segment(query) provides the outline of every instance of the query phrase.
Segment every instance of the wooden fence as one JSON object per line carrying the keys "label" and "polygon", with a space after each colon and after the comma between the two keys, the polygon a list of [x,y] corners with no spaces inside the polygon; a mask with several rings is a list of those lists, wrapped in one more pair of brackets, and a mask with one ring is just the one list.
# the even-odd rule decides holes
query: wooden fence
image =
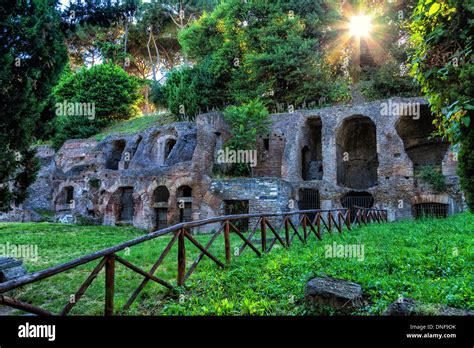
{"label": "wooden fence", "polygon": [[[243,242],[239,249],[238,256],[248,248],[258,256],[271,251],[276,243],[286,248],[290,247],[295,237],[304,244],[312,234],[320,241],[326,231],[330,233],[335,230],[342,234],[344,228],[350,229],[356,225],[367,224],[375,222],[379,223],[387,221],[387,210],[357,207],[355,220],[351,223],[350,209],[312,210],[304,210],[285,213],[265,214],[251,214],[229,215],[207,219],[181,223],[139,237],[99,251],[81,257],[60,265],[55,266],[14,279],[0,284],[0,304],[38,315],[67,315],[82,297],[102,269],[105,268],[105,298],[104,315],[114,315],[115,271],[116,265],[120,264],[144,277],[123,307],[123,311],[127,311],[150,280],[170,289],[175,287],[168,282],[154,275],[175,243],[178,242],[177,265],[177,275],[176,286],[182,286],[195,270],[204,256],[208,257],[220,267],[225,268],[232,260],[230,240],[230,232],[235,233]],[[74,295],[75,301],[67,303],[60,313],[54,313],[28,303],[17,300],[4,293],[32,283],[37,282],[98,259],[98,263]],[[125,249],[165,235],[173,236],[151,268],[147,271],[142,269],[121,257],[116,253]],[[194,228],[217,223],[220,227],[211,236],[206,245],[199,243],[190,231]],[[216,239],[223,234],[225,253],[225,262],[221,261],[208,250]],[[201,251],[190,267],[186,271],[186,240]],[[256,219],[255,225],[251,231],[240,231],[233,222],[243,218]],[[281,220],[280,226],[275,228],[270,221],[272,218]],[[256,234],[260,236],[259,240],[252,239]],[[314,215],[314,219],[310,219],[307,215]]]}

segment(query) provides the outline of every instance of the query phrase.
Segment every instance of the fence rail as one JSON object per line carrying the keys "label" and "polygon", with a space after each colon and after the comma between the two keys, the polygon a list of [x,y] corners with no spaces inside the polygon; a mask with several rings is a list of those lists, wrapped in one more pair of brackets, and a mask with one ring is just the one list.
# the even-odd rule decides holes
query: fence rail
{"label": "fence rail", "polygon": [[[104,315],[114,315],[115,271],[118,263],[132,271],[141,275],[143,279],[123,307],[124,312],[129,309],[148,282],[152,281],[169,289],[175,288],[169,282],[154,275],[176,242],[178,242],[176,286],[182,286],[195,270],[202,259],[206,256],[223,269],[230,264],[232,259],[230,240],[230,232],[235,233],[243,242],[239,249],[239,256],[247,248],[251,249],[257,256],[270,252],[276,243],[286,248],[290,247],[295,237],[304,244],[312,234],[321,241],[325,232],[331,233],[335,230],[342,234],[344,228],[351,230],[352,226],[375,222],[379,223],[387,221],[387,211],[382,209],[356,207],[356,218],[351,225],[350,209],[345,208],[324,210],[320,209],[268,214],[246,214],[230,215],[195,221],[180,223],[78,258],[63,264],[55,266],[14,279],[0,284],[0,304],[38,315],[68,315],[101,271],[105,268],[105,294]],[[67,303],[60,313],[54,313],[30,304],[14,299],[4,293],[32,283],[38,282],[95,260],[100,260],[76,292],[74,296],[75,301]],[[171,239],[149,271],[144,270],[116,254],[125,249],[165,235],[172,235]],[[218,229],[212,235],[206,245],[202,245],[190,232],[192,228],[204,226],[212,224],[220,224]],[[225,262],[221,261],[208,250],[222,233],[224,238]],[[186,271],[186,240],[194,246],[201,252]],[[240,231],[233,222],[242,218],[249,219],[257,219],[254,228],[250,231]],[[280,226],[275,228],[271,218],[282,217]],[[261,240],[252,239],[258,232]]]}

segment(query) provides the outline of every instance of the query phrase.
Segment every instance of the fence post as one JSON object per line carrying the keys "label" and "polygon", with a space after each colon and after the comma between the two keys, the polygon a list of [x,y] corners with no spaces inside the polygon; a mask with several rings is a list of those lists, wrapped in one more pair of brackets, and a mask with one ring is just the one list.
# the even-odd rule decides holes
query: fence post
{"label": "fence post", "polygon": [[185,243],[185,231],[184,227],[180,229],[178,237],[178,266],[177,285],[181,287],[184,283],[184,282],[186,267]]}
{"label": "fence post", "polygon": [[351,209],[347,209],[346,218],[346,224],[348,228],[348,230],[351,230]]}
{"label": "fence post", "polygon": [[328,211],[327,217],[328,221],[328,225],[329,231],[330,232],[332,233],[332,215],[331,211]]}
{"label": "fence post", "polygon": [[261,221],[261,238],[262,248],[262,252],[266,252],[266,220],[265,216],[262,216]]}
{"label": "fence post", "polygon": [[306,243],[307,239],[307,216],[305,212],[303,215],[303,219],[302,223],[303,225],[303,229],[304,243]]}
{"label": "fence post", "polygon": [[229,220],[226,220],[225,225],[224,231],[225,249],[226,259],[227,265],[229,265],[231,261],[230,239],[230,227]]}
{"label": "fence post", "polygon": [[317,231],[318,235],[322,236],[321,231],[321,214],[319,211],[316,216],[316,221]]}
{"label": "fence post", "polygon": [[284,221],[285,229],[285,236],[287,244],[287,247],[290,247],[290,240],[289,229],[288,216],[286,216]]}
{"label": "fence post", "polygon": [[108,316],[112,316],[114,311],[114,289],[115,267],[115,258],[114,254],[112,254],[107,256],[105,267],[105,304],[104,315]]}

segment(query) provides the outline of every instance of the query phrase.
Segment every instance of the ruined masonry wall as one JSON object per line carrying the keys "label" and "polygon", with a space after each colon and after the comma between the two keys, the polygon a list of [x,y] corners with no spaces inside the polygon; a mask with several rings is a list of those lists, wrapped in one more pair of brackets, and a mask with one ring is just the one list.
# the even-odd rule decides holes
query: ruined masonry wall
{"label": "ruined masonry wall", "polygon": [[[167,208],[167,218],[169,225],[179,222],[180,216],[178,190],[184,185],[192,188],[192,197],[186,200],[192,207],[192,219],[205,219],[223,214],[225,200],[248,200],[250,213],[286,212],[292,209],[289,205],[290,200],[297,203],[300,199],[300,189],[318,189],[321,209],[342,208],[341,198],[350,191],[363,191],[372,194],[376,206],[389,209],[389,219],[411,218],[413,202],[431,202],[440,200],[448,204],[450,214],[463,210],[464,203],[456,171],[456,160],[449,150],[445,154],[441,168],[448,184],[448,191],[438,196],[428,188],[420,185],[414,175],[414,165],[406,152],[403,140],[397,132],[396,125],[401,116],[387,116],[380,113],[382,101],[368,103],[299,111],[292,113],[273,115],[269,134],[257,139],[257,165],[254,169],[254,178],[220,178],[213,175],[215,154],[230,136],[229,128],[219,113],[198,114],[195,122],[178,122],[159,127],[152,127],[143,132],[126,135],[112,135],[100,141],[90,139],[68,140],[57,153],[45,145],[37,148],[42,167],[36,181],[30,188],[29,199],[18,209],[31,214],[44,210],[54,212],[60,221],[74,222],[81,218],[93,223],[111,225],[129,223],[149,231],[156,229],[158,204],[153,200],[156,187],[165,186],[169,192],[169,200],[158,206]],[[376,184],[361,190],[337,185],[338,156],[337,151],[338,136],[346,119],[368,118],[375,126],[377,147],[376,152],[378,163]],[[309,141],[308,120],[317,120],[321,125],[321,140],[323,175],[321,180],[302,180],[302,149]],[[133,188],[133,221],[121,221],[121,191],[127,187]],[[406,99],[394,98],[399,102],[414,102],[427,106],[426,100],[415,98]],[[72,205],[65,200],[72,187],[74,197]],[[2,214],[0,220],[16,219],[11,215]],[[21,218],[27,220],[29,215],[24,213]],[[269,140],[267,149],[264,138]],[[209,226],[201,232],[214,228]],[[348,132],[349,136],[359,136]]]}

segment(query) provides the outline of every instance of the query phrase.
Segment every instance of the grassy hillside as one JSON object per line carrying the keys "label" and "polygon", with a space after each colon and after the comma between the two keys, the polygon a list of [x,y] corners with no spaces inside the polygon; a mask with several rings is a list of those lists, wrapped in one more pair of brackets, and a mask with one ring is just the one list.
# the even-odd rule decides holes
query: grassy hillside
{"label": "grassy hillside", "polygon": [[[370,305],[356,314],[379,314],[393,301],[401,296],[414,298],[422,302],[474,309],[474,214],[465,213],[445,219],[439,220],[406,221],[361,227],[342,234],[326,234],[321,242],[312,237],[305,246],[297,241],[289,250],[279,247],[259,259],[248,249],[239,257],[233,259],[232,266],[225,270],[219,269],[209,260],[205,258],[183,288],[168,293],[162,286],[149,283],[139,299],[127,314],[148,315],[297,315],[306,314],[302,301],[305,283],[314,276],[325,274],[361,283],[364,292],[370,299]],[[29,270],[35,270],[63,262],[83,254],[135,237],[143,232],[132,228],[99,226],[95,227],[40,224],[2,223],[0,227],[0,243],[38,244],[40,258],[36,261],[24,260]],[[59,312],[69,296],[77,290],[97,261],[17,291],[18,298],[37,304],[43,303],[45,308]],[[169,240],[168,236],[129,249],[128,255],[122,252],[122,256],[144,269],[149,269]],[[71,314],[100,314],[103,309],[103,271],[76,307]],[[116,291],[117,308],[122,305],[141,280],[140,276],[118,265]],[[326,246],[332,246],[359,244],[364,247],[364,254],[352,258],[326,257]],[[158,270],[157,275],[173,282],[176,276],[176,247],[174,247]],[[224,261],[223,238],[219,237],[210,251]],[[188,267],[199,252],[187,242]],[[232,235],[233,246],[240,245],[236,235]],[[203,244],[210,236],[197,236]]]}
{"label": "grassy hillside", "polygon": [[107,128],[98,134],[92,137],[97,140],[102,140],[107,136],[113,134],[130,134],[138,132],[143,131],[151,127],[157,126],[161,126],[175,121],[174,115],[168,114],[154,114],[150,115],[139,116],[125,121],[119,122]]}

